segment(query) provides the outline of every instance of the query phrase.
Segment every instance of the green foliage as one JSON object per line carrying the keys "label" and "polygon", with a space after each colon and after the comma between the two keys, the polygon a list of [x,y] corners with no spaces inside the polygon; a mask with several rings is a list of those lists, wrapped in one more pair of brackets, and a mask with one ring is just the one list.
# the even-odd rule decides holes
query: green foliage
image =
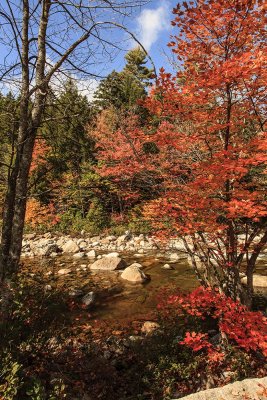
{"label": "green foliage", "polygon": [[153,69],[151,69],[147,68],[146,63],[147,63],[146,59],[146,55],[144,51],[139,47],[136,47],[128,52],[125,57],[126,63],[125,68],[124,66],[124,71],[128,72],[135,76],[141,83],[142,81],[143,86],[149,86],[150,82],[153,77]]}
{"label": "green foliage", "polygon": [[47,121],[44,126],[45,137],[48,144],[52,149],[49,160],[53,168],[53,172],[54,176],[60,175],[70,168],[73,171],[79,172],[81,163],[92,159],[93,142],[87,134],[86,126],[93,117],[91,108],[86,96],[80,94],[74,80],[68,80],[65,85],[64,90],[60,95],[56,97],[52,96],[51,106],[47,108]]}
{"label": "green foliage", "polygon": [[4,352],[1,358],[0,379],[0,395],[2,399],[9,400],[15,400],[19,390],[23,382],[20,376],[20,372],[22,365],[15,361],[12,356],[10,352]]}
{"label": "green foliage", "polygon": [[144,66],[147,62],[145,54],[139,47],[129,51],[125,57],[126,63],[124,69],[120,72],[112,71],[107,77],[107,78],[101,81],[97,90],[96,89],[94,105],[97,109],[101,110],[113,107],[116,109],[134,110],[135,108],[139,114],[141,110],[145,115],[145,110],[140,107],[136,104],[138,100],[145,98],[146,94],[146,87],[150,85],[150,82],[153,76],[152,70]]}

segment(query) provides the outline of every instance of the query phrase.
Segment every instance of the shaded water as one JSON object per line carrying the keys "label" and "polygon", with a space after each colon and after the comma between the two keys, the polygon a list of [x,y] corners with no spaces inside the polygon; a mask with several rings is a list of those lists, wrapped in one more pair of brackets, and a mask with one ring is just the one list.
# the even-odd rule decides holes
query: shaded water
{"label": "shaded water", "polygon": [[[121,256],[129,266],[134,262],[140,263],[143,267],[145,274],[149,276],[150,280],[144,284],[138,284],[130,283],[120,278],[121,271],[90,271],[90,265],[94,260],[82,259],[77,260],[70,256],[59,256],[56,258],[46,258],[24,259],[23,264],[23,272],[31,276],[31,279],[36,280],[44,286],[49,285],[51,286],[52,291],[56,290],[61,292],[68,297],[71,290],[75,289],[82,290],[83,295],[93,290],[96,296],[96,300],[94,305],[87,316],[87,320],[91,320],[119,322],[148,318],[150,314],[154,312],[158,303],[160,302],[160,294],[166,289],[176,289],[184,291],[189,291],[198,286],[198,282],[192,269],[185,258],[173,263],[167,256],[159,254],[155,252],[150,253],[141,255],[135,255],[128,253],[122,253]],[[260,262],[256,269],[256,273],[266,275],[266,264]],[[60,276],[57,271],[63,268],[67,268],[71,270],[70,274]],[[171,270],[162,269],[162,266],[167,263],[174,268]]]}
{"label": "shaded water", "polygon": [[[130,283],[120,278],[121,271],[90,271],[88,260],[84,259],[74,260],[72,257],[60,256],[55,259],[24,259],[23,273],[34,274],[31,278],[42,282],[44,286],[49,285],[55,290],[60,290],[68,295],[71,289],[82,289],[84,294],[93,291],[96,293],[96,303],[90,312],[92,320],[110,320],[114,321],[133,320],[143,317],[154,311],[159,301],[160,292],[166,288],[176,288],[187,291],[196,287],[198,283],[192,270],[187,263],[186,259],[175,262],[170,262],[168,258],[154,253],[141,255],[137,258],[129,253],[121,255],[128,265],[138,261],[143,266],[143,270],[150,279],[146,284],[136,284]],[[67,268],[71,269],[70,274],[59,276],[57,272],[63,268]],[[161,268],[165,263],[169,263],[174,269],[168,270]]]}

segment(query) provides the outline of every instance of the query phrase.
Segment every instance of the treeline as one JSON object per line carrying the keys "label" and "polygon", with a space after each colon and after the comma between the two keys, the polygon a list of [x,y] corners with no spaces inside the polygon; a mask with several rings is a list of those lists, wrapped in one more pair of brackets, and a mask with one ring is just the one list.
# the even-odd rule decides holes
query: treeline
{"label": "treeline", "polygon": [[[154,79],[153,70],[147,67],[146,56],[142,49],[136,48],[126,53],[124,69],[120,72],[113,71],[100,82],[91,101],[79,90],[76,81],[70,78],[66,80],[63,88],[58,93],[52,85],[49,91],[43,120],[38,132],[31,167],[26,216],[26,228],[46,230],[51,228],[68,232],[77,232],[83,229],[93,235],[107,228],[117,234],[129,227],[140,232],[149,228],[141,220],[140,206],[143,200],[152,196],[151,188],[144,184],[138,191],[141,195],[135,196],[128,184],[116,183],[114,177],[99,175],[101,163],[101,150],[99,139],[114,135],[132,120],[144,126],[149,117],[148,111],[142,104]],[[19,121],[19,107],[20,99],[10,93],[6,94],[2,93],[0,97],[0,145],[0,201],[3,206],[6,182],[12,170],[14,162],[13,157]]]}

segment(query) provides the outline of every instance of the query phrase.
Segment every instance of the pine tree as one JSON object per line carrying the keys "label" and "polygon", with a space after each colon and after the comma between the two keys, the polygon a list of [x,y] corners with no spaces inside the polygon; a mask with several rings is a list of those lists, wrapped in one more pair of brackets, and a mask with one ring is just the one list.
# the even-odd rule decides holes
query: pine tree
{"label": "pine tree", "polygon": [[139,47],[138,47],[131,50],[126,54],[125,59],[127,63],[126,64],[124,68],[124,72],[127,72],[131,74],[136,77],[141,84],[145,87],[150,86],[151,79],[153,78],[153,70],[148,68],[145,64],[147,63],[146,56],[145,52]]}
{"label": "pine tree", "polygon": [[151,70],[145,66],[146,62],[146,55],[140,48],[136,48],[130,51],[125,55],[126,64],[122,71],[120,72],[113,71],[106,79],[102,80],[95,94],[95,98],[94,105],[100,110],[106,109],[112,107],[119,110],[120,109],[128,110],[135,107],[138,100],[146,97],[146,88],[150,85],[150,81],[153,77],[152,70]]}

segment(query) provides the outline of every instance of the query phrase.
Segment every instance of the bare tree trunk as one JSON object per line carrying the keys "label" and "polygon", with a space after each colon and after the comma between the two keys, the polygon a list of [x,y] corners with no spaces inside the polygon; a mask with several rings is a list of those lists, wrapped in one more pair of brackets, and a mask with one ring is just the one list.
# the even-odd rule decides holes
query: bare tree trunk
{"label": "bare tree trunk", "polygon": [[2,239],[3,247],[2,251],[3,255],[0,261],[0,267],[2,278],[17,271],[21,252],[27,197],[27,190],[28,180],[34,145],[37,132],[40,125],[45,103],[47,85],[44,79],[45,75],[46,50],[45,43],[49,11],[51,3],[50,0],[44,0],[38,35],[38,50],[36,70],[36,84],[38,88],[35,97],[33,108],[31,114],[29,108],[29,42],[28,37],[29,7],[28,0],[23,0],[23,21],[22,44],[22,88],[20,106],[20,119],[18,140],[15,167],[11,176],[6,201],[6,210],[4,214],[3,224]]}

